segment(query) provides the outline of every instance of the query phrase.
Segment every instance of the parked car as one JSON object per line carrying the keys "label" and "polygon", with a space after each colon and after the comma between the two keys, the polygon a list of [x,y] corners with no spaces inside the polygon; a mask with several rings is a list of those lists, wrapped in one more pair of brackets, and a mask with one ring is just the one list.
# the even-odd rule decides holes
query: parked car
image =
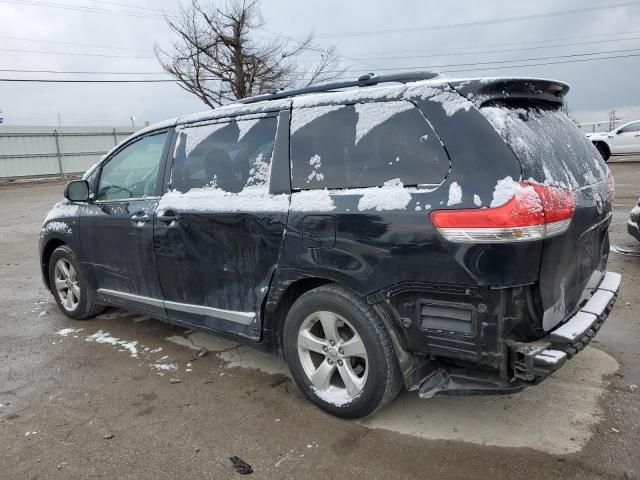
{"label": "parked car", "polygon": [[618,128],[608,133],[597,133],[587,134],[587,136],[598,150],[606,162],[612,155],[619,155],[640,154],[640,120],[636,120],[625,124]]}
{"label": "parked car", "polygon": [[227,336],[284,356],[297,385],[308,399],[327,412],[346,418],[364,417],[392,400],[401,389],[418,390],[420,396],[516,392],[543,380],[589,343],[609,314],[617,295],[621,276],[607,271],[613,187],[609,171],[595,148],[560,109],[569,86],[552,80],[502,79],[449,80],[420,72],[386,77],[365,76],[360,79],[251,98],[217,109],[165,122],[140,131],[114,149],[81,180],[68,183],[63,200],[47,215],[39,242],[43,278],[63,313],[76,320],[92,317],[109,304],[184,326]]}
{"label": "parked car", "polygon": [[630,213],[628,222],[627,227],[628,233],[638,240],[640,241],[640,198],[637,203],[633,208]]}

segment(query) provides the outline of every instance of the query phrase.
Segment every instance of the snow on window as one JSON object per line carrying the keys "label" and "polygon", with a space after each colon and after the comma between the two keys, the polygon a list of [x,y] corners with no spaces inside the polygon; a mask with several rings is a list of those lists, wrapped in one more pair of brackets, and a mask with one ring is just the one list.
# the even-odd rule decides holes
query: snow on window
{"label": "snow on window", "polygon": [[324,180],[324,175],[318,171],[320,170],[322,164],[320,155],[314,154],[309,161],[309,165],[311,166],[312,170],[310,174],[307,177],[306,183],[310,183],[313,179],[319,182]]}
{"label": "snow on window", "polygon": [[441,91],[441,92],[429,98],[429,101],[440,103],[448,116],[452,116],[459,111],[463,110],[468,112],[473,105],[473,103],[466,98],[454,91]]}
{"label": "snow on window", "polygon": [[480,197],[476,194],[474,196],[474,204],[479,207],[482,206],[482,201]]}
{"label": "snow on window", "polygon": [[457,182],[453,182],[450,186],[449,191],[449,195],[448,199],[447,206],[451,206],[456,205],[462,203],[462,190],[460,186]]}
{"label": "snow on window", "polygon": [[298,212],[322,212],[335,210],[336,207],[327,189],[319,189],[317,190],[308,190],[292,193],[290,210]]}
{"label": "snow on window", "polygon": [[333,111],[336,111],[346,106],[344,105],[330,105],[326,106],[323,106],[311,108],[304,108],[294,109],[290,129],[292,135],[296,132],[316,119]]}
{"label": "snow on window", "polygon": [[230,193],[215,187],[195,188],[184,193],[174,190],[165,194],[159,202],[158,209],[174,209],[184,211],[207,212],[286,212],[289,205],[289,199],[287,194],[270,195],[264,185],[255,186],[248,186],[238,193]]}
{"label": "snow on window", "polygon": [[257,186],[261,185],[265,186],[269,183],[271,167],[271,163],[264,159],[263,154],[259,154],[254,161],[253,165],[249,172],[249,178],[247,179],[246,186]]}
{"label": "snow on window", "polygon": [[237,124],[239,129],[239,133],[238,142],[240,142],[243,138],[260,120],[260,118],[256,118],[258,119],[244,120],[238,121]]}
{"label": "snow on window", "polygon": [[[220,123],[194,127],[190,127],[185,131],[181,131],[181,133],[186,133],[185,155],[189,156],[198,146],[212,135],[218,131],[229,125],[229,123],[223,122],[225,123]],[[174,154],[178,151],[179,143],[177,143]],[[179,140],[183,137],[180,134]]]}
{"label": "snow on window", "polygon": [[595,183],[606,178],[606,169],[602,160],[587,138],[578,130],[569,117],[560,111],[534,108],[512,108],[494,106],[481,108],[481,111],[514,152],[523,165],[525,173],[539,182],[549,185],[567,188],[577,188],[585,184]]}
{"label": "snow on window", "polygon": [[358,115],[356,126],[356,130],[355,145],[363,138],[374,128],[399,113],[415,108],[411,103],[404,101],[400,102],[388,102],[366,103],[355,104],[355,109]]}

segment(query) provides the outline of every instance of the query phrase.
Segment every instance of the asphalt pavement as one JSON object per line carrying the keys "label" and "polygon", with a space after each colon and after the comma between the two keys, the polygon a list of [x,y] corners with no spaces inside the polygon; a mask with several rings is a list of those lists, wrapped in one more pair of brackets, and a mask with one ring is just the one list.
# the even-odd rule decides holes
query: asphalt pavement
{"label": "asphalt pavement", "polygon": [[4,215],[0,231],[0,479],[146,478],[232,478],[240,475],[230,457],[236,457],[252,467],[251,478],[338,478],[498,478],[640,478],[640,318],[640,244],[626,233],[626,216],[640,194],[640,164],[617,158],[611,164],[617,187],[609,269],[623,274],[622,291],[613,312],[590,347],[540,385],[514,395],[419,400],[415,394],[403,393],[395,403],[363,421],[346,421],[329,416],[305,401],[287,375],[283,361],[211,335],[192,332],[145,317],[111,308],[94,320],[73,321],[61,314],[40,279],[36,246],[41,223],[51,204],[62,196],[61,181],[0,186],[0,203]]}

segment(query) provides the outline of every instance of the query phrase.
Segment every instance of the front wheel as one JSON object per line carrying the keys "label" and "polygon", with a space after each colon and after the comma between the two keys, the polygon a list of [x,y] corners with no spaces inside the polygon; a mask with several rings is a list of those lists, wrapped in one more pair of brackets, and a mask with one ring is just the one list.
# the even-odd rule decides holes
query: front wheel
{"label": "front wheel", "polygon": [[599,142],[594,145],[602,157],[605,162],[607,162],[610,157],[610,153],[609,149],[606,144],[605,145],[603,142]]}
{"label": "front wheel", "polygon": [[327,285],[312,290],[302,295],[292,306],[287,316],[284,329],[284,344],[285,356],[294,380],[305,396],[324,411],[344,418],[357,418],[369,415],[395,398],[401,388],[402,380],[391,339],[384,325],[376,313],[358,297],[350,291],[335,285]]}
{"label": "front wheel", "polygon": [[74,319],[85,319],[96,315],[103,311],[104,307],[95,303],[93,293],[89,288],[80,270],[78,261],[73,251],[68,246],[60,246],[53,252],[49,263],[49,281],[52,293],[61,311],[67,316]]}

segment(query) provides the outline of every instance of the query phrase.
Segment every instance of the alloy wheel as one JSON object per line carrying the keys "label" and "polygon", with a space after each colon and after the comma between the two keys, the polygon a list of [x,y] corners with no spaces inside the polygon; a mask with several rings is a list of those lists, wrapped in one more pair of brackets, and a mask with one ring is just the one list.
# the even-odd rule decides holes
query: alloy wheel
{"label": "alloy wheel", "polygon": [[328,311],[318,311],[308,316],[302,323],[299,330],[297,343],[299,358],[303,369],[318,396],[324,400],[338,405],[352,400],[361,393],[367,380],[368,372],[368,364],[366,348],[362,339],[356,330],[346,319],[339,315]]}
{"label": "alloy wheel", "polygon": [[54,270],[54,276],[55,288],[61,304],[67,311],[73,311],[78,307],[80,300],[80,287],[76,271],[72,264],[67,259],[61,258],[56,263]]}

